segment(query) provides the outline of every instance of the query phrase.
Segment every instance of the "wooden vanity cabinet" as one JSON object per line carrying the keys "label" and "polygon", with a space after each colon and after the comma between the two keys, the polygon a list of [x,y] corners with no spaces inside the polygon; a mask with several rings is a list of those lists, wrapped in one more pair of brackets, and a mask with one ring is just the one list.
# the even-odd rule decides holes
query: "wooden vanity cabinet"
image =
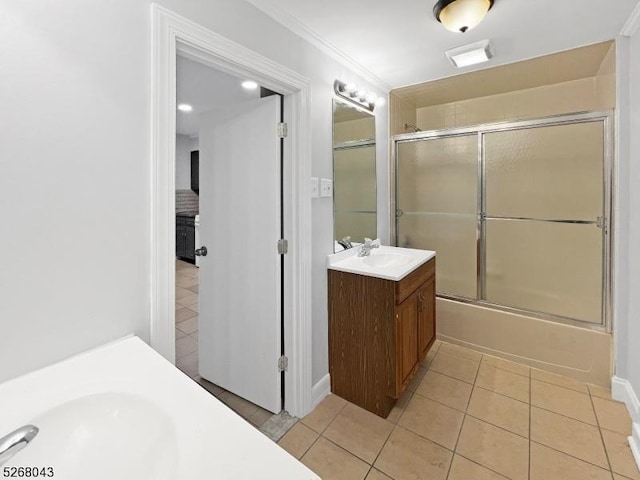
{"label": "wooden vanity cabinet", "polygon": [[397,398],[407,387],[413,375],[415,369],[419,361],[417,331],[418,333],[418,312],[419,304],[417,292],[405,300],[396,308],[396,356],[397,362],[396,387],[392,397]]}
{"label": "wooden vanity cabinet", "polygon": [[435,257],[399,281],[395,281],[332,270],[328,270],[329,294],[329,368],[333,393],[378,415],[386,418],[398,399],[406,389],[422,360],[435,340]]}

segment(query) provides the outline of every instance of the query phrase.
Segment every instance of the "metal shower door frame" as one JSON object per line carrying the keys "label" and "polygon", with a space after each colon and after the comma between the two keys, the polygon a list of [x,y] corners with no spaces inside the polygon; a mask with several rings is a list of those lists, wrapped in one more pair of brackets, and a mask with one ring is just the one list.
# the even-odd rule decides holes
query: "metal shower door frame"
{"label": "metal shower door frame", "polygon": [[[476,218],[477,274],[476,285],[476,299],[438,293],[438,297],[464,303],[486,307],[501,311],[508,312],[598,331],[611,332],[612,306],[612,289],[613,269],[611,253],[614,242],[614,233],[612,227],[614,223],[613,210],[613,148],[613,132],[614,118],[612,110],[603,110],[551,116],[528,120],[491,123],[474,126],[426,131],[392,136],[389,171],[391,176],[389,197],[390,201],[390,237],[397,246],[398,236],[397,222],[399,217],[397,201],[398,189],[398,144],[461,136],[477,135],[478,147],[477,207]],[[490,133],[593,122],[603,122],[603,189],[602,210],[606,225],[602,230],[603,251],[602,268],[602,322],[597,324],[542,312],[495,304],[482,299],[486,297],[486,218],[484,214],[486,208],[485,135]]]}

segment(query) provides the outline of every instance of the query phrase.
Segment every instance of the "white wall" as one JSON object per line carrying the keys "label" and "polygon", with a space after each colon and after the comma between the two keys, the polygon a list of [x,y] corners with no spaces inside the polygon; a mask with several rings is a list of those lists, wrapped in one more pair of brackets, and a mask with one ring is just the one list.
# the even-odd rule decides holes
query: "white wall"
{"label": "white wall", "polygon": [[615,253],[615,315],[614,319],[615,371],[612,388],[613,398],[625,402],[633,421],[632,434],[629,438],[629,443],[637,464],[640,469],[640,252],[637,247],[640,243],[640,139],[637,133],[640,129],[640,35],[637,31],[630,37],[620,37],[617,42],[617,89],[618,93],[617,110],[618,121],[617,130],[618,139],[617,148],[618,167],[617,184],[617,219]]}
{"label": "white wall", "polygon": [[627,358],[629,311],[629,293],[630,267],[629,263],[630,215],[630,87],[629,80],[630,65],[629,48],[630,44],[629,38],[622,36],[616,40],[616,80],[617,84],[616,127],[616,172],[615,179],[616,185],[614,231],[615,235],[614,258],[614,320],[613,324],[614,332],[614,341],[615,375],[622,378],[626,378],[628,374]]}
{"label": "white wall", "polygon": [[[0,381],[15,376],[132,332],[149,339],[150,185],[150,4],[150,0],[117,0],[87,3],[81,0],[61,0],[53,6],[37,0],[4,0],[0,5],[0,29],[3,33],[0,84],[0,209],[5,235],[1,237],[0,300]],[[160,0],[164,6],[312,79],[313,176],[332,178],[331,135],[332,85],[335,78],[373,88],[366,82],[247,3],[239,0]],[[313,202],[313,383],[327,374],[327,295],[325,256],[333,250],[331,199],[318,199]],[[389,217],[383,192],[387,192],[387,106],[378,113],[379,204],[383,220]]]}
{"label": "white wall", "polygon": [[150,60],[149,8],[146,2],[122,0],[101,3],[66,0],[52,4],[34,0],[5,0],[0,3],[0,30],[2,34],[0,89],[0,217],[3,223],[0,244],[0,381],[133,332],[147,340],[149,333],[149,253],[150,209],[149,110]]}
{"label": "white wall", "polygon": [[191,187],[191,162],[190,160],[191,146],[193,142],[189,136],[178,134],[176,136],[176,169],[175,190],[189,190]]}
{"label": "white wall", "polygon": [[[628,205],[629,232],[628,241],[628,247],[626,262],[628,270],[628,299],[626,331],[620,341],[626,340],[626,347],[620,350],[621,358],[619,358],[621,376],[629,381],[636,394],[640,397],[640,252],[638,248],[640,244],[640,138],[638,134],[640,130],[640,33],[636,32],[629,42],[629,132],[628,182],[629,186]],[[640,422],[640,418],[636,418],[635,422]]]}
{"label": "white wall", "polygon": [[614,312],[615,375],[612,384],[612,392],[615,399],[625,402],[634,423],[629,444],[640,469],[640,252],[637,247],[640,243],[640,158],[640,138],[637,133],[640,129],[640,35],[636,29],[636,33],[630,37],[620,36],[617,41],[617,157],[617,206],[614,276],[615,287]]}

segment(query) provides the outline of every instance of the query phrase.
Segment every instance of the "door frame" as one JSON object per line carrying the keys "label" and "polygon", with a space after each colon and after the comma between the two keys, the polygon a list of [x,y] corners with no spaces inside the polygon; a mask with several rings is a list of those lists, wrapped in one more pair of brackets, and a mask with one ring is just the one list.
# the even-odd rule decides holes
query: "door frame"
{"label": "door frame", "polygon": [[[285,236],[289,241],[289,250],[285,257],[284,306],[285,351],[289,360],[285,378],[285,408],[292,415],[302,417],[311,410],[312,387],[311,378],[312,327],[311,321],[311,202],[309,179],[311,175],[310,106],[311,83],[309,79],[257,53],[156,4],[151,4],[152,24],[151,159],[151,259],[150,345],[169,361],[175,364],[175,166],[176,58],[178,54],[240,77],[250,77],[265,87],[284,95],[285,103],[284,113],[288,123],[288,135],[284,142],[284,214]],[[278,359],[277,355],[274,359],[274,369]]]}

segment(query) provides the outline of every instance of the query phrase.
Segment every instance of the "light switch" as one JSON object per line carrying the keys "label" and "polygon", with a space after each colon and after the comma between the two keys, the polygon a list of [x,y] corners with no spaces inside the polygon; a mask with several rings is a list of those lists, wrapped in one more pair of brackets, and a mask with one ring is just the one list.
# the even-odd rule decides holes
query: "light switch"
{"label": "light switch", "polygon": [[333,193],[333,183],[331,179],[321,179],[320,182],[320,197],[332,197]]}
{"label": "light switch", "polygon": [[317,177],[312,177],[311,180],[311,198],[318,198],[319,196],[319,178]]}

